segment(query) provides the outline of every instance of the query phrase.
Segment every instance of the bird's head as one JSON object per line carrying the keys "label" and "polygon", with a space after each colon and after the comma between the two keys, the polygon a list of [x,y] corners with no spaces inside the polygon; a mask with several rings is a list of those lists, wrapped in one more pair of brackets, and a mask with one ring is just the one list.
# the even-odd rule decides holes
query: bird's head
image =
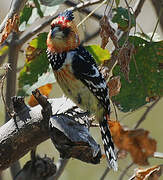
{"label": "bird's head", "polygon": [[51,28],[47,38],[47,46],[49,51],[56,53],[60,53],[74,49],[79,46],[80,41],[79,38],[77,27],[73,20],[74,19],[73,12],[71,11],[66,11],[60,14],[59,14],[57,18],[53,20],[51,24]]}

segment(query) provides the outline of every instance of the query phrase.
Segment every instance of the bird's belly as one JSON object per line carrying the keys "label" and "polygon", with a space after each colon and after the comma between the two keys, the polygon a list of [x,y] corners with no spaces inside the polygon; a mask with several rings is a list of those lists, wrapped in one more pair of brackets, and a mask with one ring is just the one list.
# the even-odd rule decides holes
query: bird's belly
{"label": "bird's belly", "polygon": [[89,111],[91,113],[99,114],[103,113],[103,108],[101,104],[100,104],[98,100],[93,94],[80,80],[76,79],[76,78],[71,72],[66,69],[62,69],[58,71],[56,71],[54,72],[56,79],[61,88],[66,96],[69,98],[82,109],[85,110]]}

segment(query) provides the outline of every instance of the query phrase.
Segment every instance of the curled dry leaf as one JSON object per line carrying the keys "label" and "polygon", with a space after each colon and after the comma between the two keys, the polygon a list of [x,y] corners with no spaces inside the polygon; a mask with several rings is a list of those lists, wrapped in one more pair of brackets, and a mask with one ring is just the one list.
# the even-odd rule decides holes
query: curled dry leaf
{"label": "curled dry leaf", "polygon": [[115,31],[111,26],[108,20],[107,16],[102,16],[104,17],[100,20],[101,32],[100,30],[100,35],[102,39],[101,47],[104,49],[109,41],[109,37],[113,42],[114,46],[117,48],[119,47],[118,42],[118,40],[115,34]]}
{"label": "curled dry leaf", "polygon": [[[41,94],[46,95],[44,96],[48,97],[52,89],[52,84],[47,84],[43,86],[42,86],[39,88],[38,89],[40,90]],[[28,103],[31,107],[35,107],[34,106],[38,105],[38,103],[36,99],[35,99],[33,95],[31,95],[29,100]]]}
{"label": "curled dry leaf", "polygon": [[2,36],[0,42],[1,45],[8,37],[11,32],[18,32],[19,30],[18,31],[19,23],[19,16],[16,14],[14,14],[13,17],[8,19],[6,23],[4,30],[3,28]]}
{"label": "curled dry leaf", "polygon": [[134,52],[134,46],[128,43],[123,47],[123,48],[119,50],[118,57],[118,63],[122,72],[123,72],[125,77],[128,82],[130,82],[129,77],[130,68],[129,66],[132,56]]}
{"label": "curled dry leaf", "polygon": [[107,86],[108,84],[109,89],[109,93],[110,97],[115,96],[118,94],[119,94],[121,87],[120,76],[116,76],[112,78],[111,78],[108,83]]}
{"label": "curled dry leaf", "polygon": [[39,55],[40,55],[41,51],[40,49],[34,47],[29,45],[26,50],[26,61],[29,62],[33,60]]}
{"label": "curled dry leaf", "polygon": [[130,153],[131,156],[133,160],[133,162],[139,165],[148,165],[148,157],[152,156],[156,150],[156,141],[148,136],[149,134],[149,132],[145,130],[141,129],[131,130],[126,130],[122,127],[120,123],[116,121],[109,121],[109,125],[113,139],[113,140],[115,144],[119,150],[124,150]]}
{"label": "curled dry leaf", "polygon": [[159,180],[159,178],[161,175],[161,166],[155,166],[145,169],[139,168],[135,169],[135,173],[134,174],[130,179],[131,180],[148,180],[146,179],[151,180]]}

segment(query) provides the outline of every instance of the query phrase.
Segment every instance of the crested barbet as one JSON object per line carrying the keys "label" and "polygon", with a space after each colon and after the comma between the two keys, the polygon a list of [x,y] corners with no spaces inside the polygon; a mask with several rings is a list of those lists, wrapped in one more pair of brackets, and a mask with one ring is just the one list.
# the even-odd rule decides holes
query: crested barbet
{"label": "crested barbet", "polygon": [[74,21],[74,17],[72,11],[66,11],[59,14],[56,19],[53,20],[51,24],[51,28],[47,38],[47,55],[53,70],[56,80],[66,96],[69,98],[82,109],[86,110],[91,113],[95,115],[97,120],[99,123],[101,131],[102,139],[104,146],[105,153],[108,161],[109,167],[112,167],[115,171],[118,168],[117,163],[117,158],[115,152],[114,146],[111,135],[108,125],[108,121],[110,114],[110,102],[109,97],[108,88],[104,79],[102,75],[99,71],[95,61],[91,54],[81,45],[80,46],[80,41],[77,27]]}

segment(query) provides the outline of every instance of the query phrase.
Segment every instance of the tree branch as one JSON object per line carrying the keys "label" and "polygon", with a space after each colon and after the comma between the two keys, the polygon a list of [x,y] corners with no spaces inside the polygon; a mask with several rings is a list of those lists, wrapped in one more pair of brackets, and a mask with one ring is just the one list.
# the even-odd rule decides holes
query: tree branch
{"label": "tree branch", "polygon": [[122,180],[124,176],[127,172],[134,164],[133,162],[129,164],[124,170],[121,174],[119,178],[119,180]]}
{"label": "tree branch", "polygon": [[10,18],[16,13],[19,13],[24,6],[27,1],[28,0],[13,0],[9,11],[5,18],[4,19],[0,26],[0,31],[1,33],[4,28],[6,21]]}
{"label": "tree branch", "polygon": [[[133,8],[135,19],[136,19],[139,14],[140,13],[145,1],[146,0],[139,0],[136,4],[134,8]],[[108,67],[108,71],[110,71],[114,66],[117,62],[117,55],[114,55],[114,51],[112,54],[112,57],[109,63]],[[122,32],[122,31],[118,29],[116,33],[118,37],[118,41],[122,36],[124,36],[129,32]]]}
{"label": "tree branch", "polygon": [[107,167],[101,177],[100,180],[104,180],[110,170],[110,169],[111,168]]}
{"label": "tree branch", "polygon": [[161,0],[156,0],[158,1],[154,0],[151,0],[152,3],[155,9],[156,13],[158,17],[161,16],[160,17],[159,21],[161,26],[161,30],[163,31],[163,16],[160,15],[161,9],[163,8],[163,1]]}
{"label": "tree branch", "polygon": [[[43,22],[41,23],[40,24],[40,25],[34,28],[30,32],[26,33],[26,32],[21,35],[23,36],[21,36],[19,41],[18,42],[19,45],[21,46],[27,41],[34,35],[41,31],[42,30],[51,23],[51,22],[55,17],[56,19],[56,15],[54,15],[50,17],[44,17],[41,21]],[[66,3],[70,5],[71,2],[71,5],[76,5],[76,6],[75,7],[71,7],[66,10],[70,10],[75,11],[82,9],[81,11],[86,13],[90,13],[91,11],[83,9],[82,8],[92,5],[102,2],[102,0],[94,0],[90,1],[87,1],[83,3],[77,4],[77,5],[74,3],[69,1],[66,1]],[[96,14],[93,14],[92,17],[94,17],[99,20],[102,17]]]}
{"label": "tree branch", "polygon": [[141,0],[137,1],[137,2],[134,8],[134,15],[136,19],[137,17],[140,13],[143,6],[145,2],[145,0]]}
{"label": "tree branch", "polygon": [[[75,121],[73,126],[72,124],[73,115],[76,111],[72,108],[76,105],[71,101],[65,97],[61,98],[53,99],[46,100],[44,96],[40,95],[38,91],[32,94],[36,97],[40,104],[32,108],[25,105],[23,98],[19,97],[13,97],[13,104],[15,113],[16,113],[14,117],[0,128],[0,170],[4,170],[27,153],[29,151],[35,147],[42,142],[46,140],[51,136],[53,136],[53,142],[56,147],[63,149],[62,155],[64,155],[64,148],[65,148],[68,158],[73,157],[83,160],[83,161],[95,164],[100,162],[101,154],[99,146],[85,129],[86,127],[76,122]],[[68,127],[65,123],[65,135],[61,135],[60,129],[56,129],[61,127],[64,131],[64,122],[72,122]],[[50,120],[52,124],[50,127],[53,128],[53,132],[49,131],[49,120],[50,114],[54,114]],[[77,133],[76,133],[78,130],[85,135],[80,137]],[[86,119],[89,117],[83,111],[83,118]],[[66,162],[65,160],[60,168],[59,173],[61,173],[61,169]],[[68,139],[73,133],[72,139],[68,140]],[[57,140],[60,144],[55,144]],[[59,135],[60,139],[58,139],[57,135]],[[14,121],[16,121],[17,126],[16,126]],[[67,146],[70,149],[66,150]],[[80,112],[80,119],[82,118]],[[70,130],[74,128],[74,131]],[[67,154],[69,150],[70,154]],[[73,109],[71,112],[70,109]],[[66,142],[66,145],[63,143]],[[58,120],[54,118],[58,118]],[[83,142],[81,141],[83,138]]]}
{"label": "tree branch", "polygon": [[146,117],[153,107],[159,102],[160,98],[158,98],[155,102],[151,103],[153,104],[149,106],[141,117],[137,122],[135,126],[134,125],[134,129],[138,128],[142,122],[146,119]]}

